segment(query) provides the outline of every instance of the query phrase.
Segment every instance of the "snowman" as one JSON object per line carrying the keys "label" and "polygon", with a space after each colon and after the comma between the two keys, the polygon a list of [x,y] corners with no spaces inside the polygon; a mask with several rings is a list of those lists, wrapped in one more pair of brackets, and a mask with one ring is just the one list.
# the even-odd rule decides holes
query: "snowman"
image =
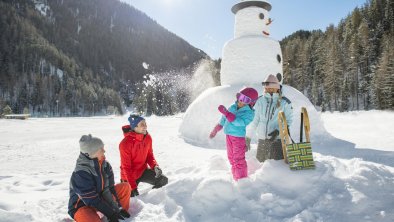
{"label": "snowman", "polygon": [[266,1],[242,1],[232,7],[232,11],[235,15],[235,19],[234,38],[225,44],[223,51],[221,69],[221,85],[246,84],[259,84],[270,74],[274,74],[282,84],[283,80],[282,55],[279,42],[269,37],[269,27],[272,21],[269,16],[269,12],[272,6]]}
{"label": "snowman", "polygon": [[[207,89],[192,102],[186,112],[179,130],[181,137],[187,142],[194,145],[221,149],[225,149],[225,138],[223,131],[219,132],[215,138],[209,140],[209,134],[212,129],[218,122],[221,116],[217,109],[219,105],[229,106],[236,101],[236,94],[245,87],[251,87],[257,90],[260,96],[263,92],[262,81],[270,74],[276,75],[281,84],[283,83],[283,65],[281,49],[279,42],[269,37],[269,30],[272,20],[269,16],[269,12],[272,7],[270,3],[266,1],[256,0],[253,1],[243,0],[233,6],[231,10],[235,15],[235,19],[234,38],[227,42],[224,46],[222,53],[222,59],[220,75],[221,85]],[[306,107],[309,113],[312,131],[311,137],[327,133],[321,125],[320,117],[311,102],[299,91],[289,86],[283,85],[282,90],[285,96],[291,100],[295,113],[290,131],[298,131],[300,119],[296,114],[302,107]],[[319,125],[318,129],[314,129],[314,125]],[[297,140],[297,135],[293,137]]]}

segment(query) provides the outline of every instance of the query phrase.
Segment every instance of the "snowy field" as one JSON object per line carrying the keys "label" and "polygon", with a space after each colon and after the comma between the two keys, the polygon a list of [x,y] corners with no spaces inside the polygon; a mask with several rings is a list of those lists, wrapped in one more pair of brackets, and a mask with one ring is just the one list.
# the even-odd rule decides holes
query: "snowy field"
{"label": "snowy field", "polygon": [[[367,112],[331,113],[322,114],[324,125],[331,134],[342,140],[322,138],[318,141],[312,141],[317,168],[313,170],[301,171],[291,171],[283,161],[270,160],[261,165],[255,158],[256,144],[247,155],[249,171],[249,178],[237,182],[233,182],[225,150],[201,148],[185,143],[178,135],[178,129],[182,121],[182,115],[166,117],[151,117],[147,119],[148,129],[152,136],[155,156],[165,175],[169,177],[169,183],[164,189],[154,190],[132,199],[130,212],[133,217],[126,221],[305,221],[388,221],[394,221],[394,112],[371,111]],[[121,126],[127,123],[127,117],[92,117],[90,118],[64,118],[17,120],[0,120],[0,221],[25,222],[68,221],[67,209],[69,186],[69,179],[79,152],[78,141],[81,135],[90,133],[104,140],[107,159],[113,166],[116,180],[119,181],[119,158],[118,145],[122,138]]]}

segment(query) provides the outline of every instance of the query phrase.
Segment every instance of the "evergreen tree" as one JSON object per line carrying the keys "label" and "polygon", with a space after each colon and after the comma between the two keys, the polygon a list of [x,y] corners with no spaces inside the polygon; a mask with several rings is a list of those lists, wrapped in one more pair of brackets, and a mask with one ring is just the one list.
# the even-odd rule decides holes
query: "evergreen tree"
{"label": "evergreen tree", "polygon": [[376,94],[375,97],[375,103],[379,109],[393,109],[394,103],[394,52],[393,41],[388,38],[384,38],[384,48],[381,59],[380,59],[377,71],[376,72],[374,80],[375,86],[374,84]]}
{"label": "evergreen tree", "polygon": [[10,106],[8,105],[7,105],[3,108],[2,113],[4,115],[8,115],[13,113],[13,112]]}

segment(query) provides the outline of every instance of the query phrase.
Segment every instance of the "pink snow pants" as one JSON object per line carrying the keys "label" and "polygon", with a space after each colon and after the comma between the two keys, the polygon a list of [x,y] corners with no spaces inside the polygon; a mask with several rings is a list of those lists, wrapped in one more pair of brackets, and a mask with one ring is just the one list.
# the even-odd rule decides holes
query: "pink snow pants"
{"label": "pink snow pants", "polygon": [[227,152],[228,158],[232,167],[233,168],[231,168],[234,180],[238,181],[237,180],[248,176],[247,173],[247,164],[245,158],[246,145],[245,138],[243,137],[238,137],[227,135],[226,136]]}

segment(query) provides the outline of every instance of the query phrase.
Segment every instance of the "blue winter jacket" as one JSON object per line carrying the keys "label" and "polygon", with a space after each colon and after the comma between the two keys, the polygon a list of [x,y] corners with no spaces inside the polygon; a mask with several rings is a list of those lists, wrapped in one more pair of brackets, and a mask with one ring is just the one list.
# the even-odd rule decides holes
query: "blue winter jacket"
{"label": "blue winter jacket", "polygon": [[114,177],[111,165],[105,160],[100,164],[98,158],[91,159],[84,154],[80,152],[74,172],[72,174],[70,182],[70,196],[68,208],[68,213],[74,219],[74,215],[78,209],[84,206],[90,206],[95,208],[109,218],[112,215],[118,211],[120,206],[105,200],[104,194],[108,191],[113,195],[117,197],[114,187]]}
{"label": "blue winter jacket", "polygon": [[251,106],[247,105],[239,109],[237,109],[237,102],[236,102],[228,108],[228,111],[234,114],[235,114],[235,119],[233,122],[229,122],[224,115],[222,116],[219,124],[223,126],[225,134],[237,137],[245,137],[246,131],[246,126],[251,123],[254,117],[254,110],[249,107]]}
{"label": "blue winter jacket", "polygon": [[[285,97],[279,98],[279,94],[275,92],[272,96],[268,93],[263,94],[265,95],[259,97],[254,107],[255,111],[255,116],[252,122],[247,129],[247,137],[252,138],[256,133],[259,140],[260,139],[269,139],[268,133],[269,134],[274,131],[279,129],[278,119],[278,115],[279,111],[284,111],[285,116],[288,124],[290,126],[292,122],[293,116],[293,109],[290,100]],[[280,105],[278,108],[278,101],[280,99]],[[277,138],[279,139],[279,135]]]}

